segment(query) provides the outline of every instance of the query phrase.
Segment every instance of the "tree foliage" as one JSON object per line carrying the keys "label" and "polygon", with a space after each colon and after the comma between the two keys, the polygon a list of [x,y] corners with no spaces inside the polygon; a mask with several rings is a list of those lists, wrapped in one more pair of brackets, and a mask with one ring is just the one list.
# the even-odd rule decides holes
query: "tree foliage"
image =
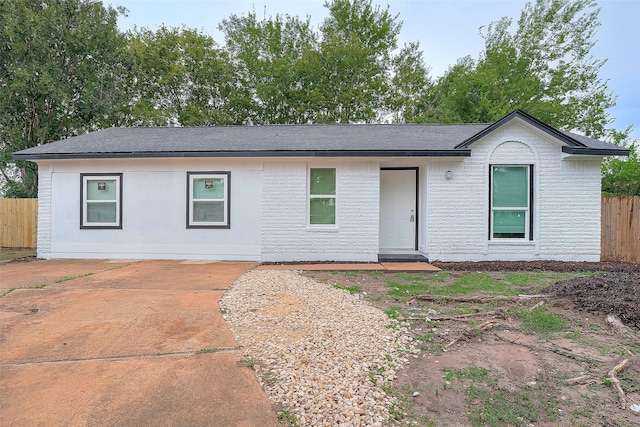
{"label": "tree foliage", "polygon": [[[580,131],[591,137],[608,139],[624,145],[629,133],[606,128],[611,121],[608,111],[615,98],[599,75],[604,61],[592,56],[599,11],[594,0],[533,0],[524,7],[517,22],[504,17],[480,29],[486,47],[477,59],[468,56],[458,60],[443,76],[433,82],[418,43],[398,44],[402,23],[397,15],[369,0],[325,0],[328,16],[317,29],[306,19],[284,15],[258,17],[255,12],[230,16],[218,25],[226,38],[221,46],[202,31],[186,28],[135,29],[125,34],[115,24],[120,13],[96,0],[3,0],[0,4],[0,169],[6,196],[35,196],[38,187],[35,163],[11,161],[12,152],[108,126],[136,125],[189,126],[201,125],[394,122],[403,123],[491,123],[518,107],[557,128]],[[637,143],[629,159],[610,159],[603,165],[603,190],[614,193],[638,191]]]}
{"label": "tree foliage", "polygon": [[302,94],[299,64],[304,53],[315,48],[317,44],[316,35],[312,30],[308,17],[306,21],[296,17],[277,15],[273,18],[258,19],[255,11],[243,16],[232,15],[221,22],[220,29],[225,33],[227,49],[235,59],[239,76],[239,86],[248,90],[248,95],[244,98],[245,122],[261,124],[304,123],[309,120],[307,104]]}
{"label": "tree foliage", "polygon": [[196,30],[185,28],[179,29],[162,26],[156,32],[146,28],[134,30],[129,36],[129,52],[134,62],[132,84],[131,103],[127,118],[127,125],[182,125],[186,126],[207,125],[241,124],[244,115],[240,107],[247,96],[246,92],[238,82],[238,77],[228,53],[217,47],[212,37],[200,33]]}
{"label": "tree foliage", "polygon": [[394,53],[401,24],[388,10],[373,5],[371,0],[334,0],[324,4],[330,12],[317,33],[311,26],[309,19],[303,20],[296,17],[278,15],[258,20],[255,12],[242,16],[233,15],[223,21],[219,28],[225,33],[227,48],[239,64],[243,87],[249,88],[252,94],[250,102],[250,121],[257,123],[340,123],[380,121],[388,106],[393,86],[391,79],[393,69]]}
{"label": "tree foliage", "polygon": [[611,120],[607,110],[614,105],[614,97],[598,74],[605,61],[593,57],[591,52],[595,42],[595,33],[599,25],[599,11],[594,0],[534,0],[524,7],[514,33],[510,29],[513,21],[509,18],[502,18],[481,29],[486,48],[477,60],[467,57],[460,60],[438,81],[433,97],[438,100],[426,121],[445,122],[492,122],[518,108],[522,109],[554,127],[581,131],[591,137],[602,137]]}
{"label": "tree foliage", "polygon": [[329,15],[321,26],[322,42],[318,51],[308,59],[308,82],[306,86],[320,101],[317,107],[317,122],[337,123],[368,122],[380,121],[380,115],[384,110],[391,91],[391,68],[398,37],[401,27],[398,15],[391,15],[388,5],[384,10],[372,4],[371,0],[352,1],[348,0],[333,0],[324,4],[329,9]]}
{"label": "tree foliage", "polygon": [[116,21],[118,13],[115,9],[103,7],[102,3],[88,0],[3,0],[0,5],[0,86],[2,93],[0,100],[0,169],[5,180],[4,191],[8,197],[34,197],[37,193],[37,170],[35,164],[28,162],[13,162],[10,155],[14,152],[110,125],[120,118],[125,100],[123,70],[128,68],[125,37],[117,29]]}
{"label": "tree foliage", "polygon": [[627,158],[611,157],[605,159],[602,165],[602,190],[603,194],[617,196],[640,196],[640,141],[629,142],[630,126],[624,131],[611,130],[608,137],[616,144],[629,147],[630,153]]}

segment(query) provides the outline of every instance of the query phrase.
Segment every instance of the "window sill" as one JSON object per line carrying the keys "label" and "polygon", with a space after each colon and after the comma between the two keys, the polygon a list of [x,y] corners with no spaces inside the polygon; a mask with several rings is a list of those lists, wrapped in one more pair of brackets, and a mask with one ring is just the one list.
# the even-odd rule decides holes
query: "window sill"
{"label": "window sill", "polygon": [[536,245],[536,241],[520,239],[495,239],[487,241],[490,246],[496,245],[507,246],[532,246],[532,247]]}
{"label": "window sill", "polygon": [[329,233],[334,233],[339,231],[339,227],[334,225],[326,226],[317,225],[319,226],[313,226],[309,225],[306,229],[307,232]]}
{"label": "window sill", "polygon": [[122,225],[117,224],[109,225],[101,224],[103,225],[82,225],[81,224],[80,229],[84,230],[99,229],[123,229]]}
{"label": "window sill", "polygon": [[231,228],[229,224],[223,225],[192,225],[190,224],[185,228],[190,229],[229,229]]}

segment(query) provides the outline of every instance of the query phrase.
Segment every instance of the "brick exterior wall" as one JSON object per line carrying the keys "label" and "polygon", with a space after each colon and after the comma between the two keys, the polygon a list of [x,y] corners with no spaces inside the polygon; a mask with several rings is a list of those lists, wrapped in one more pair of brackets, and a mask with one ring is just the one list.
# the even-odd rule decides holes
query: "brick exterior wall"
{"label": "brick exterior wall", "polygon": [[52,193],[52,173],[49,167],[45,165],[39,165],[38,172],[38,221],[37,244],[37,254],[39,258],[49,258],[51,250],[51,234],[52,230],[51,217]]}
{"label": "brick exterior wall", "polygon": [[[564,158],[560,144],[535,128],[519,122],[511,122],[472,145],[472,156],[460,162],[431,162],[427,167],[426,214],[426,251],[431,260],[453,261],[458,260],[526,260],[545,259],[598,261],[600,256],[600,159]],[[489,169],[491,164],[534,164],[533,192],[533,241],[509,242],[488,239],[489,221]],[[450,181],[444,178],[445,170],[452,170],[455,176]]]}
{"label": "brick exterior wall", "polygon": [[[338,161],[320,162],[268,162],[264,163],[262,202],[262,261],[376,261],[378,252],[379,194],[379,164],[375,162],[359,161]],[[309,167],[336,167],[336,210],[337,222],[336,226],[309,226],[308,221],[308,171]]]}

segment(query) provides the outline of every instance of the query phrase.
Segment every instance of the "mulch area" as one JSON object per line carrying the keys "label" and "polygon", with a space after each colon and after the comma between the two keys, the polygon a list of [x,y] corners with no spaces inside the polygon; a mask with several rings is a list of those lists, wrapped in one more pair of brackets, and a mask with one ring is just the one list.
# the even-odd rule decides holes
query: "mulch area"
{"label": "mulch area", "polygon": [[598,275],[582,277],[560,281],[542,291],[558,298],[570,299],[578,309],[602,315],[616,314],[626,326],[633,326],[640,329],[640,273],[629,273],[612,272]]}

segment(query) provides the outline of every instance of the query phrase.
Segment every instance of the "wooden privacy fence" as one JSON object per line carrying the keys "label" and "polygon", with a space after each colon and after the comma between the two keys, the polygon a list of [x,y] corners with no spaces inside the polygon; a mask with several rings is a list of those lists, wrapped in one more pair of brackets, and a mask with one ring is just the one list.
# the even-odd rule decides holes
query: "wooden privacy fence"
{"label": "wooden privacy fence", "polygon": [[38,199],[0,199],[0,247],[14,247],[35,248],[37,243],[37,223]]}
{"label": "wooden privacy fence", "polygon": [[602,196],[601,213],[602,222],[601,235],[601,261],[625,261],[640,262],[640,196]]}

